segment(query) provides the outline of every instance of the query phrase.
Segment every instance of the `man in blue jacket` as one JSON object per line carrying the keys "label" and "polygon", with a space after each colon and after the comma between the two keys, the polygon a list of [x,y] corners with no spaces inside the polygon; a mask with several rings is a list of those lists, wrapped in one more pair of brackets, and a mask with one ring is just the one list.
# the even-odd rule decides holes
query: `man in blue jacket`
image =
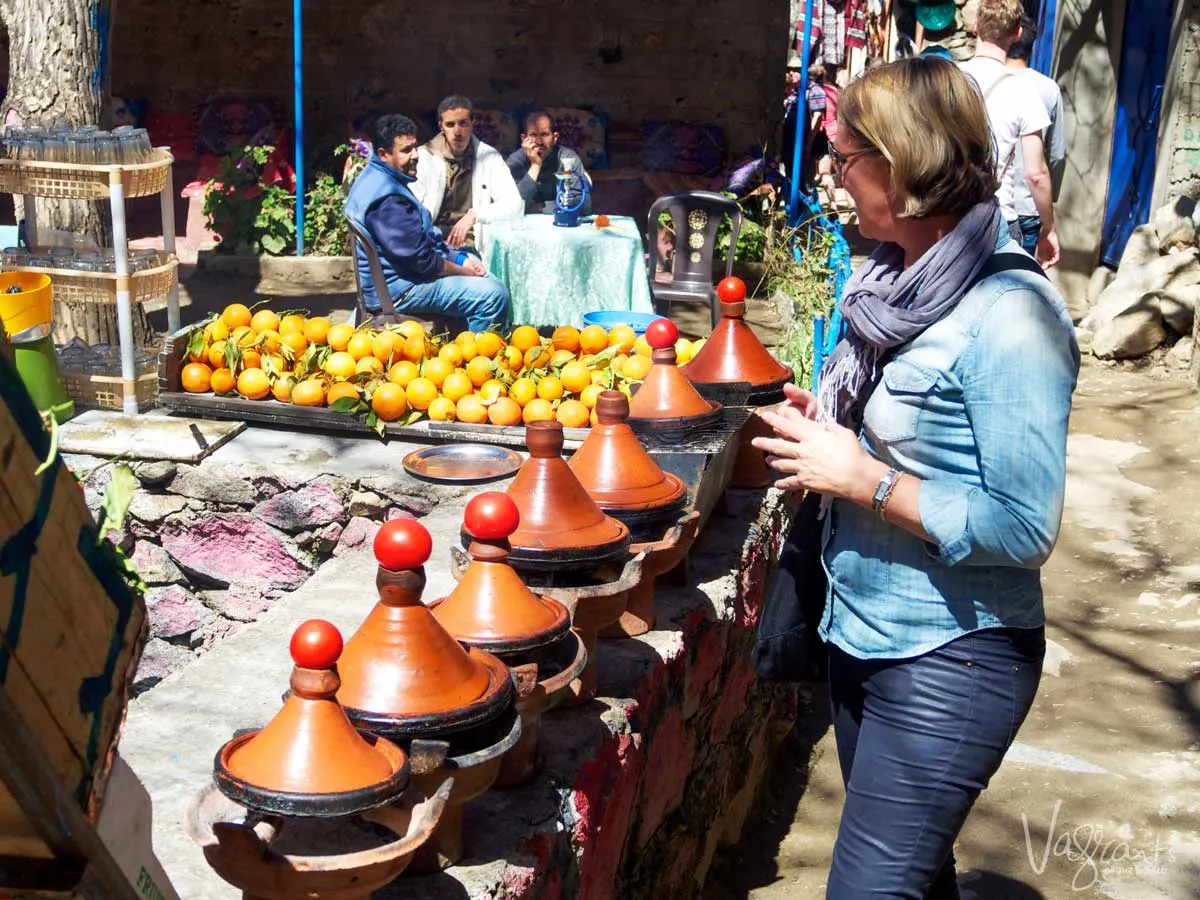
{"label": "man in blue jacket", "polygon": [[[508,325],[510,298],[506,287],[487,272],[477,258],[451,249],[433,224],[430,214],[410,189],[416,178],[418,142],[415,123],[404,115],[392,114],[379,117],[374,126],[372,137],[375,154],[353,184],[343,210],[374,242],[394,307],[398,312],[466,318],[469,329],[476,332]],[[356,246],[356,258],[366,309],[374,314],[381,311],[364,249]]]}

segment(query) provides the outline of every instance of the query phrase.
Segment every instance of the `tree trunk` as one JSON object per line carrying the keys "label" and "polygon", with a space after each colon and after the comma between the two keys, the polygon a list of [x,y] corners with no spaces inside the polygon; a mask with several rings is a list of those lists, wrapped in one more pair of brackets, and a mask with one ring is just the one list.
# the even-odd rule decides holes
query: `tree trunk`
{"label": "tree trunk", "polygon": [[[0,20],[9,36],[9,89],[3,103],[4,124],[49,126],[60,121],[75,125],[97,123],[104,127],[110,119],[109,100],[110,95],[108,46],[114,0],[0,0]],[[38,230],[43,234],[52,229],[91,237],[104,247],[108,221],[105,203],[37,198],[36,203]],[[56,304],[56,340],[78,336],[90,343],[106,343],[116,332],[116,310],[114,304]],[[135,334],[149,333],[145,311],[137,304],[133,309]],[[24,214],[22,203],[16,198],[15,205],[18,217]],[[86,320],[95,323],[96,329],[77,327]]]}

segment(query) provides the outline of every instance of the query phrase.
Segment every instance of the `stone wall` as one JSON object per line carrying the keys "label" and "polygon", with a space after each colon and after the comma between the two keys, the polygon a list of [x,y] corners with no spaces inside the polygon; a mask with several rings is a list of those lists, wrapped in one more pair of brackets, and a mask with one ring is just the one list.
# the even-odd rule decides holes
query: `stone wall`
{"label": "stone wall", "polygon": [[[313,133],[340,132],[349,114],[381,110],[428,111],[450,92],[464,92],[482,106],[510,109],[526,104],[599,107],[617,121],[680,120],[722,125],[735,151],[770,137],[781,109],[788,12],[787,0],[748,0],[738,5],[709,0],[651,3],[634,0],[469,0],[446,4],[411,4],[390,0],[348,5],[331,0],[309,0],[304,4],[306,124]],[[114,95],[145,96],[160,107],[181,112],[212,98],[276,98],[289,116],[292,96],[292,29],[290,4],[227,0],[190,3],[179,0],[121,0],[113,30],[112,81]]]}
{"label": "stone wall", "polygon": [[1156,162],[1156,176],[1152,208],[1157,209],[1177,197],[1200,198],[1200,0],[1189,0],[1176,4],[1172,35],[1172,46],[1164,89],[1159,152]]}

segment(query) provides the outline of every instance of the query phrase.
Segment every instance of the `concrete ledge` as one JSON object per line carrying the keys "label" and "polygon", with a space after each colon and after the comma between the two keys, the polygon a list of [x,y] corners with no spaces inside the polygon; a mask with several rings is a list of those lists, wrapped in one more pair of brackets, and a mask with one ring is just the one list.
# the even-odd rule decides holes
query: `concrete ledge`
{"label": "concrete ledge", "polygon": [[214,250],[202,250],[198,252],[197,269],[211,274],[258,279],[257,292],[283,295],[321,293],[355,293],[355,284],[352,258],[348,256],[327,257],[263,256]]}
{"label": "concrete ledge", "polygon": [[[657,586],[658,629],[640,638],[601,642],[597,655],[601,698],[577,709],[552,711],[543,721],[544,769],[529,785],[487,793],[466,807],[466,860],[436,876],[404,877],[374,896],[378,898],[543,898],[697,898],[718,846],[736,841],[759,793],[775,749],[796,715],[793,690],[757,684],[748,656],[765,586],[793,508],[790,497],[771,491],[730,491],[711,517],[690,555],[690,571],[683,584]],[[333,559],[282,604],[131,704],[120,750],[154,798],[154,846],[180,896],[233,900],[238,894],[211,872],[180,826],[184,805],[211,775],[213,752],[237,729],[263,723],[276,709],[290,669],[286,646],[294,625],[309,617],[327,617],[349,634],[375,601],[373,557],[367,552]],[[425,598],[442,597],[451,587],[446,547],[458,537],[461,503],[441,503],[422,519],[436,541]]]}

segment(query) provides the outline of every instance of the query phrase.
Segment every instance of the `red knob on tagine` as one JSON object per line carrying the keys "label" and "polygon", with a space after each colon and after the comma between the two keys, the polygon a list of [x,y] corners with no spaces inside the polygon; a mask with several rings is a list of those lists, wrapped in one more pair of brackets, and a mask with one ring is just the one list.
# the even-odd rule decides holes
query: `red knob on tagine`
{"label": "red knob on tagine", "polygon": [[746,287],[744,282],[736,276],[725,277],[718,285],[717,292],[719,300],[724,303],[740,303],[745,301],[746,295]]}
{"label": "red knob on tagine", "polygon": [[471,499],[466,506],[464,514],[464,529],[473,537],[486,541],[506,539],[517,530],[520,522],[520,514],[517,505],[507,493],[494,491],[479,494]]}
{"label": "red knob on tagine", "polygon": [[329,621],[318,619],[312,619],[301,624],[294,633],[289,646],[290,654],[296,666],[309,669],[329,669],[335,666],[343,650],[343,639],[339,630]]}
{"label": "red knob on tagine", "polygon": [[427,529],[417,521],[410,519],[395,519],[384,524],[377,533],[373,543],[373,549],[380,566],[393,572],[420,568],[429,558],[432,552],[432,539]]}
{"label": "red knob on tagine", "polygon": [[678,329],[674,322],[667,318],[661,317],[650,322],[647,326],[645,332],[646,341],[652,349],[663,349],[674,346],[679,336]]}

